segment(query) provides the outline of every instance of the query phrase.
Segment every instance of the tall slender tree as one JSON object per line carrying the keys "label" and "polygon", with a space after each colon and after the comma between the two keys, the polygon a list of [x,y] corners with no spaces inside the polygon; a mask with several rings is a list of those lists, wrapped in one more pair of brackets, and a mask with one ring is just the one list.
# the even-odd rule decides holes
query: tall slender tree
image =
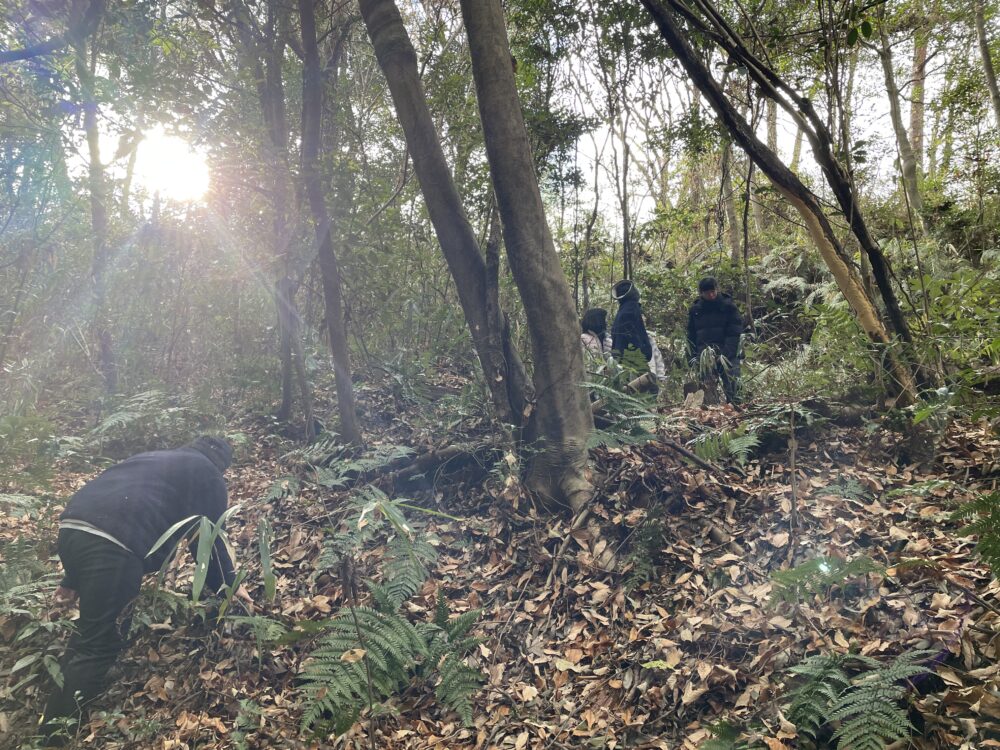
{"label": "tall slender tree", "polygon": [[334,247],[332,220],[327,206],[321,168],[321,142],[324,89],[323,67],[320,59],[315,8],[322,5],[322,0],[299,0],[298,4],[301,28],[303,60],[301,156],[302,178],[313,218],[316,240],[317,255],[322,277],[327,328],[335,374],[341,434],[345,441],[352,444],[361,444],[362,436],[356,413],[350,358],[344,314],[342,272]]}
{"label": "tall slender tree", "polygon": [[512,344],[506,315],[500,310],[494,276],[498,268],[489,269],[482,255],[472,226],[467,217],[437,134],[418,71],[416,54],[394,0],[360,0],[360,9],[380,65],[385,75],[435,232],[457,288],[460,302],[483,370],[497,416],[503,421],[520,426],[530,397],[528,379],[519,355]]}
{"label": "tall slender tree", "polygon": [[544,497],[578,510],[586,506],[593,491],[586,474],[587,441],[593,423],[586,393],[580,386],[583,379],[583,361],[573,300],[549,231],[514,77],[513,63],[500,0],[462,0],[461,9],[469,44],[490,172],[500,212],[507,257],[525,309],[534,360],[533,380],[537,397],[533,423],[536,432],[533,453],[527,475],[528,485]]}

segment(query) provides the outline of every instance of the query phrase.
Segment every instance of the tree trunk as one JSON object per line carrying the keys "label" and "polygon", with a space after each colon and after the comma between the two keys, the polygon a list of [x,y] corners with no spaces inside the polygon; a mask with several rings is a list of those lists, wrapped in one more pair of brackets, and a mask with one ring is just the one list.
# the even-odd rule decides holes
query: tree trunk
{"label": "tree trunk", "polygon": [[858,196],[850,174],[835,156],[836,151],[829,129],[820,117],[810,99],[797,93],[768,65],[751,52],[739,36],[725,20],[709,0],[700,0],[699,7],[710,19],[708,25],[687,6],[679,0],[642,0],[651,12],[668,13],[667,8],[688,20],[695,28],[702,30],[731,56],[745,65],[746,70],[765,96],[775,100],[803,131],[810,144],[813,155],[862,249],[869,257],[874,277],[884,304],[893,330],[899,338],[908,345],[912,345],[913,338],[893,288],[887,261],[879,245],[871,234],[860,211]]}
{"label": "tree trunk", "polygon": [[76,72],[79,80],[89,161],[88,170],[88,184],[90,196],[92,244],[93,248],[91,268],[91,297],[93,334],[98,352],[97,366],[102,376],[106,393],[117,391],[118,375],[107,307],[107,277],[110,254],[108,243],[108,195],[105,172],[101,159],[94,75],[91,64],[87,57],[86,39],[80,38],[74,42]]}
{"label": "tree trunk", "polygon": [[909,136],[918,175],[918,179],[922,178],[924,170],[925,135],[925,112],[926,68],[930,30],[929,28],[930,20],[922,14],[921,4],[918,0],[914,10],[920,15],[914,34],[914,43],[911,79],[911,100]]}
{"label": "tree trunk", "polygon": [[879,316],[874,301],[867,295],[850,259],[841,246],[815,195],[757,137],[750,126],[726,97],[706,66],[692,48],[669,10],[658,0],[642,0],[660,30],[661,34],[694,84],[698,87],[734,140],[769,178],[776,188],[800,214],[812,238],[864,331],[879,348],[883,348],[895,379],[896,391],[901,403],[910,403],[916,399],[916,386],[911,372],[891,348],[885,348],[891,340]]}
{"label": "tree trunk", "polygon": [[523,363],[510,343],[509,329],[499,304],[497,282],[499,271],[499,232],[489,240],[485,263],[474,230],[466,215],[454,180],[439,140],[418,72],[417,57],[394,0],[360,0],[360,8],[380,66],[385,75],[435,232],[458,291],[459,298],[498,418],[520,427],[525,419],[524,411],[532,395],[524,389],[529,385]]}
{"label": "tree trunk", "polygon": [[725,209],[727,229],[727,237],[729,244],[731,258],[735,266],[739,264],[742,253],[740,237],[740,228],[738,222],[736,204],[736,197],[732,177],[733,160],[732,155],[732,144],[727,142],[723,150],[721,167],[723,199]]}
{"label": "tree trunk", "polygon": [[895,135],[899,157],[903,188],[919,229],[923,227],[918,217],[923,206],[919,189],[917,166],[914,152],[903,121],[901,106],[901,96],[896,80],[892,53],[885,31],[880,29],[880,47],[876,50],[883,69],[885,85],[890,106],[890,117]]}
{"label": "tree trunk", "polygon": [[770,150],[777,155],[778,151],[777,126],[777,103],[773,100],[767,98],[766,103],[767,135],[767,145]]}
{"label": "tree trunk", "polygon": [[986,30],[984,0],[974,0],[974,23],[986,81],[990,94],[996,120],[996,125],[1000,128],[1000,88],[998,88],[997,77],[990,50],[989,41]]}
{"label": "tree trunk", "polygon": [[537,437],[528,461],[527,485],[542,497],[579,511],[588,503],[593,491],[586,474],[587,440],[593,425],[587,394],[580,386],[584,377],[583,358],[573,300],[549,232],[514,77],[513,63],[499,0],[461,0],[461,9],[468,37],[478,101],[491,175],[500,211],[508,260],[525,309],[534,358],[534,384],[538,398],[532,426]]}
{"label": "tree trunk", "polygon": [[315,228],[318,259],[321,273],[327,326],[334,368],[342,437],[348,443],[361,445],[362,437],[357,419],[351,374],[351,369],[343,306],[342,279],[339,263],[334,250],[331,218],[326,204],[319,164],[320,156],[321,122],[323,106],[323,78],[317,40],[315,9],[318,0],[298,0],[301,24],[303,55],[302,158],[302,174]]}
{"label": "tree trunk", "polygon": [[797,128],[793,147],[793,151],[790,166],[790,170],[798,174],[801,155],[801,149],[803,141],[803,131],[801,128]]}

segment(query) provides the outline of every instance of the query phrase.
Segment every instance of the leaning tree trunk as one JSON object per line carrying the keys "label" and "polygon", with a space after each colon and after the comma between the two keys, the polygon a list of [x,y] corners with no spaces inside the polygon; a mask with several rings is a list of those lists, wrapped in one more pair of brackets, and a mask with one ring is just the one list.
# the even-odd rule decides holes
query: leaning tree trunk
{"label": "leaning tree trunk", "polygon": [[474,230],[465,213],[457,188],[440,143],[419,75],[416,54],[394,0],[360,0],[360,9],[381,68],[386,78],[431,221],[457,289],[459,298],[498,418],[510,424],[522,425],[531,394],[526,391],[530,386],[523,364],[511,343],[505,315],[499,306],[495,285],[491,281],[498,270],[484,261]]}
{"label": "leaning tree trunk", "polygon": [[867,295],[850,259],[843,249],[816,196],[757,137],[750,126],[727,98],[705,64],[688,42],[671,13],[657,0],[642,0],[665,40],[692,81],[712,107],[720,121],[736,142],[767,176],[775,187],[798,212],[860,325],[874,343],[885,350],[890,372],[894,375],[900,403],[908,403],[916,400],[916,386],[911,372],[889,345],[890,337],[878,314],[874,301]]}
{"label": "leaning tree trunk", "polygon": [[79,80],[84,119],[84,127],[88,148],[88,183],[90,198],[92,242],[93,250],[91,268],[91,307],[93,333],[98,352],[98,368],[103,378],[106,393],[112,393],[117,390],[118,374],[107,308],[107,276],[110,259],[110,249],[108,243],[108,195],[105,172],[101,159],[94,74],[87,56],[87,45],[84,37],[74,40],[75,68]]}
{"label": "leaning tree trunk", "polygon": [[862,249],[869,257],[874,278],[885,306],[889,321],[897,336],[908,345],[912,345],[913,338],[893,287],[888,264],[879,245],[871,234],[859,207],[858,196],[850,174],[835,156],[836,150],[829,129],[816,111],[810,99],[797,93],[768,65],[752,52],[709,0],[700,0],[698,6],[709,18],[708,25],[680,0],[641,0],[653,15],[673,12],[685,18],[696,28],[701,30],[733,58],[744,64],[747,73],[767,97],[775,100],[803,131],[810,144],[813,155]]}
{"label": "leaning tree trunk", "polygon": [[586,392],[580,385],[584,377],[583,358],[573,300],[548,228],[516,86],[509,44],[500,0],[461,0],[462,14],[467,33],[488,160],[500,213],[509,263],[525,309],[534,358],[534,384],[538,399],[533,421],[538,433],[527,476],[528,485],[542,496],[580,511],[588,502],[593,490],[586,476],[587,440],[593,425]]}
{"label": "leaning tree trunk", "polygon": [[316,33],[315,5],[319,0],[299,0],[303,55],[302,149],[302,174],[315,228],[318,259],[321,273],[328,332],[334,369],[342,438],[350,444],[361,444],[362,436],[357,419],[343,306],[342,278],[339,263],[334,250],[331,219],[326,204],[319,164],[320,156],[321,121],[323,102],[323,80]]}
{"label": "leaning tree trunk", "polygon": [[974,0],[974,21],[979,49],[982,61],[984,73],[993,106],[997,126],[1000,127],[1000,89],[997,82],[997,77],[990,50],[989,41],[986,30],[984,4],[984,0]]}

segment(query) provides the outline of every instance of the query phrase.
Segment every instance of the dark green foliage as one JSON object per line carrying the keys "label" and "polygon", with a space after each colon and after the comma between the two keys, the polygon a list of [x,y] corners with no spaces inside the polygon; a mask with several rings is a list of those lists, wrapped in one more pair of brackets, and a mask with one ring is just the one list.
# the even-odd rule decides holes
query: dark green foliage
{"label": "dark green foliage", "polygon": [[810,657],[789,669],[800,681],[789,693],[788,716],[802,736],[815,740],[821,727],[829,722],[836,725],[833,739],[842,750],[882,750],[886,745],[909,736],[912,726],[901,703],[906,695],[910,678],[927,673],[928,669],[918,663],[932,655],[934,651],[915,651],[901,655],[886,667],[873,658],[860,655],[821,654]]}
{"label": "dark green foliage", "polygon": [[790,701],[787,708],[788,719],[795,725],[799,733],[815,740],[818,730],[827,720],[831,708],[836,702],[841,694],[850,685],[850,679],[844,669],[849,657],[838,654],[821,654],[810,657],[790,668],[788,672],[802,679],[788,694]]}
{"label": "dark green foliage", "polygon": [[426,539],[417,538],[412,541],[403,536],[397,535],[388,542],[383,565],[382,583],[367,582],[368,588],[372,593],[377,609],[383,612],[395,612],[408,599],[420,590],[429,575],[428,565],[437,559],[436,549]]}
{"label": "dark green foliage", "polygon": [[783,601],[790,602],[798,601],[803,598],[826,594],[834,587],[841,586],[848,580],[872,573],[884,574],[884,569],[867,557],[862,556],[848,562],[836,557],[825,557],[821,556],[784,571],[775,571],[771,572],[772,586],[771,602]]}
{"label": "dark green foliage", "polygon": [[362,709],[383,702],[408,686],[416,678],[426,684],[434,680],[434,692],[440,702],[455,711],[468,725],[472,718],[471,698],[482,684],[482,673],[463,661],[480,641],[467,635],[481,612],[475,609],[451,620],[446,599],[439,595],[433,622],[412,624],[399,612],[404,602],[422,589],[437,554],[432,539],[405,518],[401,501],[394,500],[370,485],[359,490],[350,500],[355,512],[329,541],[321,560],[334,567],[347,558],[357,560],[367,545],[387,533],[379,579],[366,581],[374,606],[343,607],[334,618],[323,624],[324,631],[302,670],[304,706],[302,725],[306,730],[326,723],[338,734],[351,726]]}
{"label": "dark green foliage", "polygon": [[311,728],[325,718],[332,721],[334,731],[339,733],[348,729],[369,701],[369,683],[372,691],[371,700],[379,702],[393,695],[408,683],[417,664],[427,653],[426,643],[411,623],[401,616],[363,607],[354,607],[353,612],[345,610],[328,623],[328,632],[317,641],[317,645],[304,665],[300,676],[305,704],[301,723],[304,730]]}
{"label": "dark green foliage", "polygon": [[483,679],[481,671],[465,663],[464,658],[480,643],[480,639],[469,635],[471,629],[481,614],[481,610],[470,610],[451,620],[446,598],[439,593],[433,622],[418,627],[427,644],[428,652],[422,673],[432,673],[435,668],[439,674],[434,689],[437,700],[455,711],[467,726],[472,725],[472,709],[471,698],[482,686]]}
{"label": "dark green foliage", "polygon": [[842,722],[834,735],[839,747],[852,750],[881,750],[888,744],[907,737],[913,728],[904,709],[899,705],[908,690],[906,682],[913,677],[928,672],[926,668],[915,663],[932,655],[932,651],[919,651],[901,655],[887,667],[882,667],[874,660],[863,660],[872,668],[852,680],[851,687],[841,694],[828,717],[830,721]]}
{"label": "dark green foliage", "polygon": [[707,461],[718,461],[724,459],[731,459],[742,465],[746,463],[760,442],[758,436],[745,425],[741,425],[738,429],[730,430],[726,429],[715,431],[707,431],[696,436],[689,444],[696,455]]}
{"label": "dark green foliage", "polygon": [[955,512],[954,518],[972,521],[960,531],[962,535],[978,535],[976,550],[990,566],[995,576],[1000,576],[1000,490],[980,497],[973,501],[964,505]]}
{"label": "dark green foliage", "polygon": [[632,538],[627,560],[632,567],[626,577],[625,584],[628,589],[632,589],[654,579],[657,573],[657,566],[661,563],[662,550],[665,546],[669,529],[664,516],[665,504],[659,504],[650,509],[651,514],[645,518],[636,530]]}
{"label": "dark green foliage", "polygon": [[611,423],[606,426],[593,431],[588,442],[589,447],[607,446],[614,447],[624,445],[644,443],[656,438],[655,430],[660,417],[649,409],[649,397],[624,393],[617,388],[601,383],[587,383],[583,385],[604,403],[604,412]]}
{"label": "dark green foliage", "polygon": [[203,415],[203,411],[190,397],[182,395],[172,395],[157,389],[151,389],[112,403],[113,409],[91,432],[91,441],[96,444],[99,454],[115,458],[123,458],[140,451],[173,448],[188,441],[198,432],[208,428],[209,424]]}

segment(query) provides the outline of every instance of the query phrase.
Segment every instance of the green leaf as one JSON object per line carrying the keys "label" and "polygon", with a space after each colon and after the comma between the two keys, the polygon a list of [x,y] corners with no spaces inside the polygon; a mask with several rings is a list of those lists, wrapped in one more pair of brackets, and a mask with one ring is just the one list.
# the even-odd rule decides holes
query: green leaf
{"label": "green leaf", "polygon": [[273,530],[267,518],[262,516],[258,524],[258,544],[262,568],[262,574],[265,591],[265,599],[269,602],[273,602],[276,594],[276,578],[273,568],[270,551],[270,546],[273,541]]}
{"label": "green leaf", "polygon": [[846,42],[848,46],[854,46],[858,42],[859,36],[859,30],[855,27],[848,32]]}
{"label": "green leaf", "polygon": [[[164,532],[154,544],[146,555],[147,558],[153,554],[180,529],[190,522],[193,522],[200,517],[196,515],[192,515],[172,525],[168,530]],[[187,531],[184,532],[186,536]]]}
{"label": "green leaf", "polygon": [[867,39],[871,38],[873,32],[873,28],[871,22],[866,20],[862,22],[860,27],[862,35]]}

